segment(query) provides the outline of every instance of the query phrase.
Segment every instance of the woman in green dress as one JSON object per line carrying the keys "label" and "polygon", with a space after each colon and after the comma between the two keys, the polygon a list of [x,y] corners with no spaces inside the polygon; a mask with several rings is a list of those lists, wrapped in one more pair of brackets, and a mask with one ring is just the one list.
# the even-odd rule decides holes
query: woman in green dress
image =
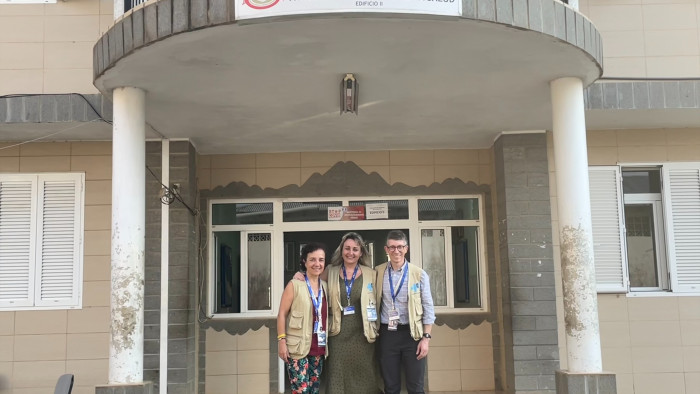
{"label": "woman in green dress", "polygon": [[370,267],[368,251],[362,238],[358,233],[350,232],[343,236],[340,244],[332,256],[330,265],[326,271],[329,290],[329,336],[328,340],[331,351],[327,362],[326,371],[327,393],[338,394],[375,394],[379,392],[374,343],[378,334],[378,326],[376,300],[376,271]]}

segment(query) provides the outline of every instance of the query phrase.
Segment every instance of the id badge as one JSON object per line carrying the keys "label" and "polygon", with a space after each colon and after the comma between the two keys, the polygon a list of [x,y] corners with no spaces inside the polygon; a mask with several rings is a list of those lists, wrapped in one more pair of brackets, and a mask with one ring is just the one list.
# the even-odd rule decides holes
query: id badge
{"label": "id badge", "polygon": [[343,309],[343,315],[351,315],[355,314],[355,310],[354,306],[348,306]]}
{"label": "id badge", "polygon": [[397,310],[391,310],[389,311],[388,330],[392,331],[396,331],[398,329],[399,321],[399,314]]}
{"label": "id badge", "polygon": [[317,337],[317,343],[319,347],[325,347],[326,345],[326,332],[324,331],[320,331],[316,333]]}
{"label": "id badge", "polygon": [[376,307],[373,305],[369,305],[367,308],[367,320],[371,322],[376,321],[377,319],[377,314]]}

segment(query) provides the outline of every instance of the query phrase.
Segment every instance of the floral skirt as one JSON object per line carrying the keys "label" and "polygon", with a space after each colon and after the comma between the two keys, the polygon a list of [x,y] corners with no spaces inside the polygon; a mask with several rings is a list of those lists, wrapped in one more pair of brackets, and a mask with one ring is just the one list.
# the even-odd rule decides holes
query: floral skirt
{"label": "floral skirt", "polygon": [[288,375],[291,387],[292,394],[318,394],[320,389],[320,376],[323,368],[324,356],[308,356],[297,360],[290,359],[290,362],[286,363]]}

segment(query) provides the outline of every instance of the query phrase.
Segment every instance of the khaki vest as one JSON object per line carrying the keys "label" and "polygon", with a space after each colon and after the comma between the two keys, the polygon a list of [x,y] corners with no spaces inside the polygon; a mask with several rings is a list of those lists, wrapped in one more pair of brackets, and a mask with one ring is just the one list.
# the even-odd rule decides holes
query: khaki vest
{"label": "khaki vest", "polygon": [[[294,291],[294,296],[290,310],[286,323],[286,343],[291,358],[296,359],[300,359],[306,357],[310,351],[313,332],[313,304],[305,281],[292,280]],[[324,300],[328,294],[326,282],[322,281],[322,286],[324,290]],[[326,298],[326,310],[328,314],[328,301]],[[328,355],[328,346],[326,346],[326,358]]]}
{"label": "khaki vest", "polygon": [[[363,286],[361,294],[361,311],[363,322],[363,329],[365,337],[369,343],[375,342],[378,330],[378,321],[369,322],[367,319],[367,307],[372,304],[377,308],[376,277],[376,271],[369,267],[361,266],[363,281]],[[328,271],[329,301],[329,336],[334,336],[339,334],[341,329],[341,319],[343,312],[343,305],[341,302],[340,284],[339,283],[341,266],[329,266]],[[345,300],[341,300],[344,304]]]}
{"label": "khaki vest", "polygon": [[[406,262],[408,269],[408,302],[409,322],[411,334],[416,341],[421,339],[423,334],[423,321],[422,323],[423,311],[420,284],[421,277],[423,270],[419,267],[413,264]],[[378,312],[381,317],[381,311],[383,292],[383,279],[389,263],[385,263],[376,267],[377,273]]]}

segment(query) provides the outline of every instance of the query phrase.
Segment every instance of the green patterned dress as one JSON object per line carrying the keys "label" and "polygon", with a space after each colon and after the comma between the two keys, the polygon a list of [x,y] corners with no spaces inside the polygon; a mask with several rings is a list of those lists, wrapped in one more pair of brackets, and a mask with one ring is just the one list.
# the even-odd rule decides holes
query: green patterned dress
{"label": "green patterned dress", "polygon": [[[325,378],[328,384],[325,393],[332,394],[375,394],[379,393],[377,381],[378,377],[374,343],[368,343],[364,335],[361,308],[361,293],[364,275],[356,278],[351,291],[350,303],[355,307],[355,314],[341,316],[341,330],[339,334],[328,338],[329,344],[329,356],[324,369],[327,374]],[[341,304],[345,307],[347,303],[347,293],[342,273],[340,277],[340,288]]]}

